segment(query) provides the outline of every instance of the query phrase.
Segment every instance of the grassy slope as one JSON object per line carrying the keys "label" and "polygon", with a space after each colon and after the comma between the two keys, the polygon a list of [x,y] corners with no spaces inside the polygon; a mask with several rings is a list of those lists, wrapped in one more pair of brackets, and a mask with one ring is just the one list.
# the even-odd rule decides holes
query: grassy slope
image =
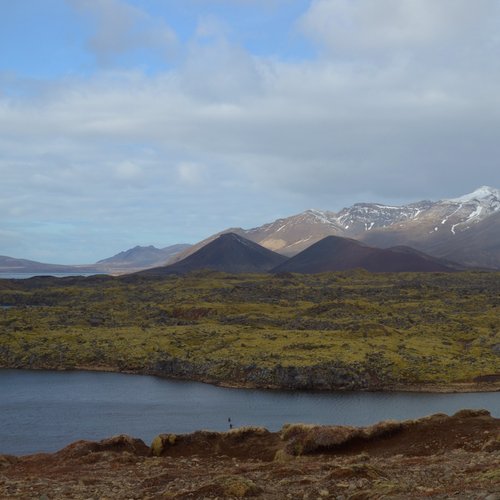
{"label": "grassy slope", "polygon": [[[371,274],[362,271],[311,276],[293,275],[280,276],[254,275],[236,276],[217,273],[196,273],[186,277],[115,279],[103,278],[50,280],[44,279],[12,281],[0,280],[0,304],[17,306],[0,310],[0,366],[44,368],[98,367],[145,372],[157,372],[214,381],[242,383],[248,378],[256,385],[313,386],[325,375],[314,372],[317,367],[340,372],[352,378],[349,387],[382,388],[397,384],[468,382],[481,375],[500,374],[500,275],[495,273],[417,274]],[[295,384],[276,375],[276,370],[286,371],[291,366],[308,373],[309,381]]]}

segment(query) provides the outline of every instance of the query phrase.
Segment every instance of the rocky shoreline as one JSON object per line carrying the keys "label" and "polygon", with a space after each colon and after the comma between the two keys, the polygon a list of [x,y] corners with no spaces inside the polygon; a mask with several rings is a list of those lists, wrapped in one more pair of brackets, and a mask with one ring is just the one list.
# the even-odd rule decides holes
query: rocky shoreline
{"label": "rocky shoreline", "polygon": [[77,370],[155,376],[166,378],[200,382],[223,387],[244,389],[326,391],[400,392],[439,393],[500,392],[500,375],[494,375],[484,380],[463,382],[427,384],[421,383],[404,383],[387,380],[370,380],[368,376],[363,378],[356,374],[351,378],[343,373],[339,378],[334,369],[330,373],[324,366],[299,368],[295,367],[279,367],[273,371],[252,366],[246,367],[236,366],[228,369],[229,364],[225,363],[226,368],[219,377],[211,364],[201,367],[185,361],[172,359],[169,363],[156,364],[145,367],[119,367],[107,365],[85,365],[69,366],[57,364],[32,363],[28,366],[16,363],[0,367],[7,369],[71,371]]}
{"label": "rocky shoreline", "polygon": [[347,391],[370,392],[401,392],[424,393],[462,393],[485,392],[500,392],[500,380],[494,380],[487,382],[466,382],[442,384],[404,384],[390,383],[386,384],[376,383],[358,385],[354,383],[336,383],[326,384],[322,382],[318,384],[314,379],[308,379],[307,383],[301,383],[301,378],[292,381],[288,380],[284,383],[269,383],[265,380],[261,381],[255,379],[249,380],[232,378],[228,380],[221,380],[210,376],[200,375],[195,372],[188,373],[171,371],[145,370],[120,370],[109,368],[78,367],[77,369],[88,371],[104,371],[142,375],[146,375],[200,382],[223,387],[243,389],[249,389],[305,391]]}
{"label": "rocky shoreline", "polygon": [[99,442],[79,441],[53,454],[41,454],[19,457],[0,455],[0,498],[75,499],[237,498],[250,497],[267,499],[302,498],[306,499],[329,498],[359,500],[373,498],[449,498],[494,500],[500,498],[500,419],[493,418],[486,410],[463,410],[450,417],[443,414],[403,422],[387,421],[368,427],[322,426],[295,424],[284,426],[281,431],[273,433],[261,428],[242,428],[223,433],[200,431],[187,435],[161,434],[148,446],[140,440],[127,436],[117,436]]}

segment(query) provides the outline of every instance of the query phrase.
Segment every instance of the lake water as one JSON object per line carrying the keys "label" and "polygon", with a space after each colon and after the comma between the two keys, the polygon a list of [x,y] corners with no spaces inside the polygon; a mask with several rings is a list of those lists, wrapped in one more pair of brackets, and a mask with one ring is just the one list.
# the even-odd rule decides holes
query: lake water
{"label": "lake water", "polygon": [[60,278],[65,277],[88,276],[92,276],[98,273],[52,273],[48,272],[44,273],[10,273],[4,272],[0,274],[0,279],[26,279],[31,278],[37,276],[48,276]]}
{"label": "lake water", "polygon": [[384,419],[409,419],[439,412],[451,414],[462,408],[486,408],[495,416],[500,417],[500,393],[442,394],[386,393],[315,393],[249,390],[222,388],[195,382],[175,381],[154,377],[109,373],[0,370],[0,453],[20,454],[55,451],[78,439],[96,440],[123,433],[142,438],[148,445],[158,433],[185,433],[200,429],[227,430],[229,416],[235,427],[250,425],[262,426],[274,431],[280,429],[285,422],[298,422],[325,424],[368,425]]}

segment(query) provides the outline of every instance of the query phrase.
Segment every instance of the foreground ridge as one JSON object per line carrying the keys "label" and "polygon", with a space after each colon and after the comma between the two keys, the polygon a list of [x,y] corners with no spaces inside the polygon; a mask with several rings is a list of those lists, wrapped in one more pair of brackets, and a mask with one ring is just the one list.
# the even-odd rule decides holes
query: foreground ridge
{"label": "foreground ridge", "polygon": [[416,420],[401,421],[384,421],[368,427],[324,426],[298,424],[286,425],[277,433],[254,427],[234,429],[228,432],[199,431],[186,435],[162,434],[156,437],[150,448],[141,440],[122,435],[96,442],[79,441],[53,454],[42,454],[23,457],[0,456],[0,496],[7,498],[30,498],[34,496],[48,498],[131,498],[135,499],[174,498],[235,498],[250,497],[276,499],[289,498],[444,498],[491,499],[500,491],[500,420],[492,417],[487,410],[462,410],[451,416],[438,414]]}

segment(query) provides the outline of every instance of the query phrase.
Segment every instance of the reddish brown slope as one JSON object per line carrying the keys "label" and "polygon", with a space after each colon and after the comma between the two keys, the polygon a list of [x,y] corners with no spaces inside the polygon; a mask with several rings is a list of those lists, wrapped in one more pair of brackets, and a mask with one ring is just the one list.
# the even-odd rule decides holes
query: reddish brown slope
{"label": "reddish brown slope", "polygon": [[396,422],[390,421],[363,428],[331,426],[292,425],[275,434],[262,429],[238,429],[225,433],[199,432],[187,435],[164,434],[155,439],[150,449],[140,441],[123,435],[96,443],[80,441],[54,454],[36,455],[18,458],[0,455],[0,498],[86,499],[91,498],[143,499],[233,498],[252,497],[267,499],[300,498],[344,498],[357,499],[380,498],[457,498],[471,500],[497,499],[500,491],[500,420],[493,418],[484,410],[462,411],[451,417],[441,414],[414,421]]}

